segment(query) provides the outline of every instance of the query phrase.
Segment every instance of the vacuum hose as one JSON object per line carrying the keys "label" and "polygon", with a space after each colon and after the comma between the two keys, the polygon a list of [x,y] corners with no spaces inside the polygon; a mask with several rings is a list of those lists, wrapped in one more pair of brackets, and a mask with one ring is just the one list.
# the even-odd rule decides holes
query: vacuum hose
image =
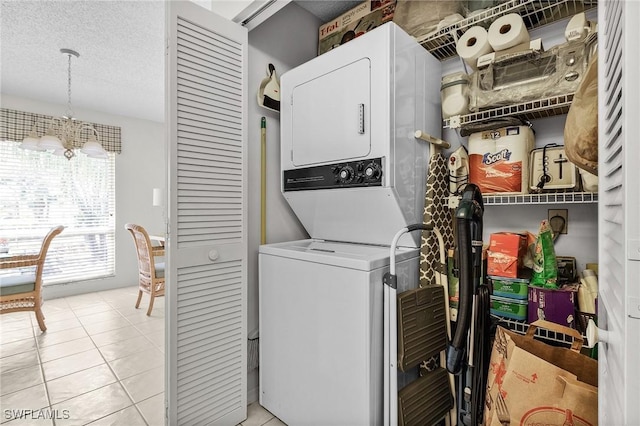
{"label": "vacuum hose", "polygon": [[458,230],[459,276],[459,297],[458,316],[456,330],[447,353],[447,370],[453,374],[458,374],[461,370],[463,363],[467,337],[467,333],[470,325],[473,291],[472,284],[472,268],[468,267],[462,267],[462,265],[471,265],[472,259],[472,251],[471,228],[470,223],[467,219],[459,218],[456,221]]}
{"label": "vacuum hose", "polygon": [[[460,203],[455,215],[458,234],[458,242],[459,296],[458,319],[456,329],[447,353],[447,370],[453,374],[458,374],[462,369],[467,338],[471,324],[471,316],[473,304],[473,297],[475,290],[474,276],[479,269],[474,261],[474,242],[482,240],[482,217],[484,209],[481,192],[475,184],[467,184],[464,189]],[[481,246],[479,250],[481,260]]]}

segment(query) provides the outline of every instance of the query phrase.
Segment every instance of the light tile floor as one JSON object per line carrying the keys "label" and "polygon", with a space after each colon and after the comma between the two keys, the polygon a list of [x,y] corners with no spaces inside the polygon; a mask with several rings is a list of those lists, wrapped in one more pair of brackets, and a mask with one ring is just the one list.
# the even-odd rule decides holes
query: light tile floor
{"label": "light tile floor", "polygon": [[[140,309],[134,308],[138,287],[119,289],[45,301],[43,309],[48,330],[44,334],[39,330],[34,313],[22,312],[0,315],[0,424],[11,426],[46,425],[85,425],[162,426],[164,405],[164,297],[157,298],[151,317],[145,316],[149,297],[144,294]],[[256,402],[248,406],[248,417],[241,426],[285,425]],[[33,411],[21,413],[31,420],[16,418],[20,409]]]}

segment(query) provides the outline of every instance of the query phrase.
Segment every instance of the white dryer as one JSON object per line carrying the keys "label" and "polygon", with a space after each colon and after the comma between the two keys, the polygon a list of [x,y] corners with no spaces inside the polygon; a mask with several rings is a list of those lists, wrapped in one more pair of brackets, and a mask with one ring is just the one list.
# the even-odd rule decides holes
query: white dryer
{"label": "white dryer", "polygon": [[[282,76],[281,151],[282,189],[284,196],[310,235],[320,239],[389,245],[394,234],[404,226],[422,221],[424,201],[426,167],[429,156],[428,143],[414,139],[415,130],[420,130],[437,137],[441,136],[440,89],[441,64],[394,23],[390,22],[342,46],[289,71]],[[412,235],[403,244],[419,247],[419,235]]]}

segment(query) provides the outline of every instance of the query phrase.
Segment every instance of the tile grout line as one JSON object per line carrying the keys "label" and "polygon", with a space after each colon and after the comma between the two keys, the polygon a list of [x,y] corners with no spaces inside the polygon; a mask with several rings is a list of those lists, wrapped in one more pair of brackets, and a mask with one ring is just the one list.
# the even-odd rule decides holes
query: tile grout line
{"label": "tile grout line", "polygon": [[[50,409],[53,410],[53,406],[51,403],[51,399],[49,393],[49,388],[48,384],[49,380],[47,378],[45,374],[43,365],[41,364],[42,373],[46,391]],[[69,309],[75,318],[79,322],[78,318],[66,299],[67,298],[63,298]],[[39,360],[41,360],[40,355],[40,344],[36,338],[36,343],[38,350],[38,354]],[[52,422],[54,426],[56,426],[57,419],[53,419]],[[75,338],[71,341],[76,340]],[[46,316],[44,319],[46,320]],[[60,376],[63,377],[65,376]]]}
{"label": "tile grout line", "polygon": [[[38,360],[38,364],[42,378],[48,405],[50,412],[53,410],[47,382],[40,353],[40,345],[36,335],[35,334],[35,330],[33,330],[33,322],[30,317],[32,327],[31,328],[33,332],[33,337],[36,347],[36,353]],[[51,424],[55,425],[55,419],[52,419]],[[44,317],[43,321],[47,319]],[[46,332],[40,332],[45,334]]]}
{"label": "tile grout line", "polygon": [[[151,426],[146,418],[140,409],[137,405],[129,391],[115,372],[100,350],[98,349],[99,352],[102,357],[119,384],[123,389],[137,412],[147,426]],[[120,312],[120,310],[113,305],[108,301],[105,302],[110,305],[116,311],[139,332],[141,332]]]}
{"label": "tile grout line", "polygon": [[[102,353],[99,349],[92,337],[92,336],[86,328],[84,323],[80,320],[75,311],[73,307],[69,304],[69,308],[75,317],[78,321],[93,345],[93,348],[86,351],[80,352],[81,353],[90,351],[94,349],[96,350],[113,376],[117,380],[114,383],[118,383],[125,391],[125,393],[134,406],[135,405],[132,399],[124,387],[108,362],[104,357]],[[112,383],[105,385],[87,392],[85,392],[62,401],[61,401],[56,404],[61,404],[72,399],[91,392],[104,388],[104,387],[112,385],[113,383]],[[56,378],[56,379],[87,370],[97,366],[93,366]],[[117,410],[115,412],[109,413],[104,416],[97,419],[92,420],[87,423],[83,423],[86,425],[101,419],[115,413]],[[45,388],[47,388],[47,396],[49,399],[48,390],[46,385],[47,381],[45,376]],[[106,301],[100,296],[101,299],[110,306],[113,306]],[[125,409],[131,406],[129,406],[122,408]],[[53,425],[55,426],[55,420]],[[44,370],[43,373],[44,376]]]}
{"label": "tile grout line", "polygon": [[[120,409],[123,410],[127,408],[134,407],[147,426],[149,426],[147,419],[140,410],[127,389],[122,382],[122,381],[115,372],[109,362],[102,353],[94,340],[91,333],[86,329],[85,325],[76,314],[74,309],[70,307],[71,310],[80,323],[81,326],[89,338],[105,364],[116,380],[115,382],[111,383],[73,397],[59,402],[61,403],[85,394],[111,385],[114,383],[118,383],[122,388],[132,404]],[[106,303],[139,332],[141,331],[123,315],[122,312],[108,301],[103,298],[102,300]],[[95,422],[111,415],[121,410],[117,410],[99,418],[91,420],[88,424]],[[96,367],[94,366],[86,369],[80,370],[78,372]],[[108,330],[103,332],[109,332],[113,330]],[[113,329],[117,330],[124,327]],[[94,333],[98,335],[102,333]],[[75,374],[76,372],[69,374]]]}
{"label": "tile grout line", "polygon": [[[138,408],[126,388],[122,383],[121,380],[115,372],[110,364],[104,356],[89,332],[81,321],[81,326],[82,326],[92,342],[95,348],[98,352],[100,356],[104,361],[105,364],[115,378],[118,385],[122,388],[129,399],[132,405],[122,408],[122,410],[134,406],[140,415],[147,426],[149,426],[147,421]],[[115,412],[109,413],[102,417],[95,419],[90,422],[85,424],[86,425],[94,422],[113,414],[120,410],[116,410]],[[104,301],[121,315],[121,313],[116,309],[107,301],[103,299]],[[116,328],[115,330],[120,329]]]}
{"label": "tile grout line", "polygon": [[[113,369],[110,363],[97,345],[93,335],[88,331],[85,325],[75,311],[75,309],[85,309],[86,307],[82,305],[78,305],[74,308],[66,301],[66,307],[62,307],[62,312],[67,312],[70,310],[73,315],[74,319],[78,321],[86,336],[81,337],[43,347],[38,339],[36,335],[37,331],[34,327],[32,315],[28,315],[28,320],[31,330],[31,337],[35,344],[39,370],[45,387],[45,392],[49,409],[53,410],[51,397],[48,382],[97,367],[93,366],[49,380],[46,377],[41,356],[40,351],[45,348],[74,341],[88,336],[93,347],[83,351],[47,361],[54,361],[85,352],[97,350],[105,365],[106,365],[116,381],[125,392],[131,404],[97,419],[93,419],[90,423],[92,423],[111,415],[119,411],[129,408],[133,406],[140,417],[146,425],[150,424],[138,406],[133,397]],[[100,299],[116,312],[122,318],[139,333],[144,337],[146,342],[150,343],[153,349],[162,350],[155,342],[148,338],[146,332],[140,329],[113,303],[105,299],[100,294]],[[113,384],[109,384],[55,403],[58,405],[77,397]],[[142,402],[155,397],[162,393],[158,393],[138,402]],[[99,334],[117,330],[124,327],[119,327],[112,330],[108,330],[94,334]],[[56,424],[55,419],[51,423]],[[142,322],[139,324],[146,324]]]}

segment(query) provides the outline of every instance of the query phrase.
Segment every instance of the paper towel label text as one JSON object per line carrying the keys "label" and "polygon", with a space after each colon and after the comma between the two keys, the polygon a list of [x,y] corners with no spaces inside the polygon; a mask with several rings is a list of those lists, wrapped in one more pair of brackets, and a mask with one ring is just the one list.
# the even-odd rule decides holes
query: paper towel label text
{"label": "paper towel label text", "polygon": [[482,163],[488,165],[494,164],[500,161],[508,161],[513,153],[506,148],[496,153],[485,153],[483,156]]}

